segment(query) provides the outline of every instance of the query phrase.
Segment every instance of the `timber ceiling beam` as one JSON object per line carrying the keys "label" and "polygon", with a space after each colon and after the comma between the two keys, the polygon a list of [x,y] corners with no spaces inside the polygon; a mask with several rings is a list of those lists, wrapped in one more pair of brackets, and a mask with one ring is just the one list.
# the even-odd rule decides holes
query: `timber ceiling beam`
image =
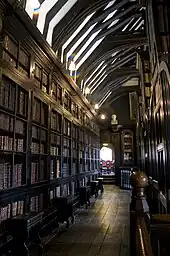
{"label": "timber ceiling beam", "polygon": [[[73,46],[85,33],[92,25],[96,24],[96,25],[88,35],[88,37],[86,37],[86,41],[94,34],[92,33],[96,33],[98,30],[103,29],[107,27],[114,21],[119,18],[120,18],[129,12],[133,10],[136,11],[133,9],[137,8],[137,5],[134,5],[134,4],[123,12],[116,11],[118,12],[118,15],[116,14],[111,18],[104,22],[103,22],[107,17],[109,14],[117,10],[125,5],[125,4],[129,2],[126,0],[119,3],[120,4],[116,4],[105,10],[107,11],[100,10],[100,12],[95,13],[95,15],[80,32],[72,42],[68,46],[65,50],[65,53],[67,53]],[[75,53],[78,52],[82,45],[80,45],[75,51]]]}
{"label": "timber ceiling beam", "polygon": [[73,7],[54,29],[54,35],[53,48],[55,51],[61,47],[64,43],[71,35],[83,21],[88,15],[94,12],[100,10],[98,9],[103,8],[111,1],[109,0],[97,0],[99,1],[93,0],[88,1],[82,0],[78,0],[76,4]]}
{"label": "timber ceiling beam", "polygon": [[[134,47],[134,48],[147,44],[147,38],[144,36],[142,36],[138,37],[137,34],[135,39],[135,34],[131,39],[127,39],[126,41],[125,37],[122,37],[121,35],[121,40],[119,45],[119,43],[114,45],[114,43],[106,42],[104,42],[94,51],[92,56],[83,64],[79,70],[80,74],[79,80],[82,78],[101,63],[102,61],[107,59],[110,58],[113,53],[117,51],[126,49]],[[118,36],[117,39],[115,40],[118,40]]]}

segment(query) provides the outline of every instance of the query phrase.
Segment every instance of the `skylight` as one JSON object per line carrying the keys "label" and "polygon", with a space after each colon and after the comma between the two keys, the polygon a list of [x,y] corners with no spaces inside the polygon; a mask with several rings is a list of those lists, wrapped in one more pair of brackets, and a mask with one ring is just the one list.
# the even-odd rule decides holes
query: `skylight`
{"label": "skylight", "polygon": [[83,46],[74,58],[75,61],[78,59],[88,46],[95,38],[99,33],[101,30],[101,29],[97,31],[91,35],[91,36]]}
{"label": "skylight", "polygon": [[107,76],[109,74],[106,74],[100,81],[96,86],[96,87],[92,89],[94,90],[91,90],[91,95],[93,93],[104,80]]}
{"label": "skylight", "polygon": [[105,10],[112,6],[115,2],[117,0],[112,0],[114,1],[110,1],[109,4],[103,9]]}
{"label": "skylight", "polygon": [[125,26],[122,30],[122,32],[126,30],[129,25],[131,24],[134,19],[134,17],[128,22],[127,26],[126,24]]}
{"label": "skylight", "polygon": [[120,19],[117,19],[113,21],[108,27],[109,28],[117,24],[119,20]]}
{"label": "skylight", "polygon": [[45,22],[46,16],[47,14],[53,7],[58,1],[59,0],[45,0],[41,5],[41,7],[39,11],[39,15],[37,23],[37,27],[43,35],[43,33]]}
{"label": "skylight", "polygon": [[120,51],[117,51],[113,53],[112,56],[113,57]]}
{"label": "skylight", "polygon": [[54,28],[61,20],[68,12],[73,6],[77,1],[78,0],[68,0],[67,2],[53,18],[50,22],[49,25],[49,27],[46,40],[47,40],[47,41],[51,46],[52,42],[52,36]]}
{"label": "skylight", "polygon": [[88,82],[88,86],[90,86],[97,78],[102,72],[105,68],[107,65],[104,65],[96,75],[90,82],[89,84]]}
{"label": "skylight", "polygon": [[136,30],[138,30],[141,26],[142,25],[144,24],[144,20],[143,19],[135,29]]}
{"label": "skylight", "polygon": [[99,106],[100,108],[102,104],[103,106],[103,104],[108,98],[112,93],[113,92],[109,90],[105,95],[103,99],[100,101]]}
{"label": "skylight", "polygon": [[95,42],[95,43],[91,48],[84,56],[77,65],[77,70],[83,63],[91,54],[97,47],[102,41],[104,38],[105,37],[102,38],[99,40]]}
{"label": "skylight", "polygon": [[94,14],[96,12],[94,12],[86,18],[82,23],[74,32],[72,35],[65,43],[62,47],[62,51],[61,62],[63,62],[63,53],[65,48],[67,48],[67,47],[71,42],[78,34],[82,29],[88,22]]}
{"label": "skylight", "polygon": [[109,14],[104,20],[103,23],[113,17],[114,15],[117,11],[118,10],[115,10]]}
{"label": "skylight", "polygon": [[140,20],[141,19],[143,18],[139,17],[137,20],[132,26],[129,30],[129,31],[133,29]]}
{"label": "skylight", "polygon": [[92,25],[84,34],[76,43],[69,51],[67,54],[67,61],[68,59],[78,46],[86,37],[96,25],[98,23],[96,23]]}
{"label": "skylight", "polygon": [[111,64],[113,64],[117,59],[116,57],[112,62]]}
{"label": "skylight", "polygon": [[92,90],[95,86],[102,78],[106,72],[107,71],[104,71],[93,84],[90,88]]}
{"label": "skylight", "polygon": [[85,83],[86,84],[97,71],[103,64],[105,61],[102,61],[92,73],[86,80]]}
{"label": "skylight", "polygon": [[40,7],[40,4],[38,0],[27,0],[26,3],[26,5],[25,10],[32,20],[33,16],[34,10]]}

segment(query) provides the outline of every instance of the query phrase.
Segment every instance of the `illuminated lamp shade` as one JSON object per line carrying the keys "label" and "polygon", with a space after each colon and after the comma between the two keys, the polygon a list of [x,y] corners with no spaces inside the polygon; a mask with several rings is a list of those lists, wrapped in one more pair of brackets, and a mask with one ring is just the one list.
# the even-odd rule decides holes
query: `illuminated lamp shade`
{"label": "illuminated lamp shade", "polygon": [[103,114],[99,117],[103,120],[107,119],[105,118],[107,117]]}
{"label": "illuminated lamp shade", "polygon": [[34,8],[34,13],[33,14],[34,16],[38,16],[39,14],[40,7],[36,8]]}
{"label": "illuminated lamp shade", "polygon": [[70,65],[69,66],[69,70],[71,71],[75,71],[76,70],[76,66],[74,62],[75,61],[71,61]]}
{"label": "illuminated lamp shade", "polygon": [[99,109],[99,105],[97,104],[96,103],[94,107],[96,110]]}
{"label": "illuminated lamp shade", "polygon": [[90,91],[89,87],[86,87],[85,92],[86,95],[90,93]]}

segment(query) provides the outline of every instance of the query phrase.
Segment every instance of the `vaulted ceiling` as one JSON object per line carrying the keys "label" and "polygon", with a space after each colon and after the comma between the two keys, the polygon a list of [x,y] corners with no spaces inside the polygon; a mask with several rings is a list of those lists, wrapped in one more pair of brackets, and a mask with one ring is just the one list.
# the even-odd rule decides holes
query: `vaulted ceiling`
{"label": "vaulted ceiling", "polygon": [[87,96],[89,100],[100,105],[109,105],[118,97],[122,94],[127,93],[131,90],[129,85],[126,89],[124,86],[128,80],[140,76],[136,67],[136,51],[147,44],[145,33],[145,8],[136,1],[132,0],[41,0],[27,0],[25,9],[32,20],[56,53],[56,56],[61,62],[69,74],[79,86],[83,93]]}

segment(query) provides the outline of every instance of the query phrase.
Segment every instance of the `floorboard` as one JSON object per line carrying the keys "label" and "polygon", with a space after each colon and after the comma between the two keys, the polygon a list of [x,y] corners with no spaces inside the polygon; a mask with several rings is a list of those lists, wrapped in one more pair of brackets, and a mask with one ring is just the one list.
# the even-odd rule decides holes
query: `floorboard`
{"label": "floorboard", "polygon": [[129,256],[129,213],[130,191],[125,191],[120,189],[115,186],[109,185],[105,185],[105,189],[104,194],[91,204],[90,209],[81,209],[76,217],[75,224],[67,231],[63,232],[61,236],[57,236],[51,240],[48,246],[47,256],[58,256],[56,255],[65,256],[106,256]]}

